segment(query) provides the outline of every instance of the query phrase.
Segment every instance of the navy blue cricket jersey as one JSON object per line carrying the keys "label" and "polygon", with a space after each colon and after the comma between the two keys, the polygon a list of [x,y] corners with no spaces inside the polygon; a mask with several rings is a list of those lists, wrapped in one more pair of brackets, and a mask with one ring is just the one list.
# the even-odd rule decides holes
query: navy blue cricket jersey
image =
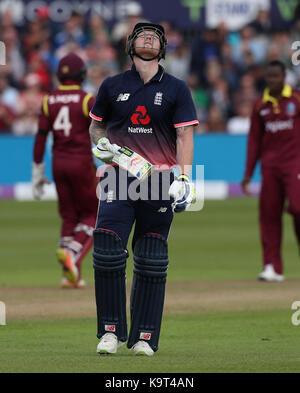
{"label": "navy blue cricket jersey", "polygon": [[145,85],[133,63],[132,70],[105,79],[99,89],[95,104],[90,112],[90,116],[96,120],[105,122],[107,126],[107,136],[111,143],[115,143],[121,146],[126,146],[140,154],[154,165],[162,169],[173,167],[176,163],[176,128],[184,126],[197,125],[198,122],[194,105],[190,91],[185,82],[174,77],[164,71],[163,67],[159,65],[158,73]]}

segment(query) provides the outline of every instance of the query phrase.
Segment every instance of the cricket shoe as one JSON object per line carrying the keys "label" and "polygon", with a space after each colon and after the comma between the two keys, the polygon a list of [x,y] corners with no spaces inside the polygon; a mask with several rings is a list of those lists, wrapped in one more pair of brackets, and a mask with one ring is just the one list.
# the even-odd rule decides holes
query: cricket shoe
{"label": "cricket shoe", "polygon": [[63,269],[63,276],[70,282],[74,284],[76,284],[78,280],[78,270],[75,264],[74,259],[74,258],[71,252],[63,248],[59,248],[57,251],[57,257],[60,264],[62,265]]}
{"label": "cricket shoe", "polygon": [[259,274],[258,279],[262,281],[277,282],[285,281],[283,280],[285,279],[283,275],[279,274],[276,273],[273,267],[274,266],[270,264],[266,264],[263,272]]}
{"label": "cricket shoe", "polygon": [[140,355],[153,356],[154,352],[148,343],[144,341],[141,340],[137,342],[137,343],[133,345],[132,350],[133,354],[136,355]]}
{"label": "cricket shoe", "polygon": [[64,277],[63,277],[61,281],[61,287],[64,288],[84,288],[86,287],[86,283],[85,281],[81,279],[75,283],[75,284],[69,281]]}
{"label": "cricket shoe", "polygon": [[125,342],[119,341],[116,335],[112,333],[105,333],[101,338],[101,339],[97,347],[97,353],[102,354],[111,354],[116,353],[118,348],[124,344],[125,344]]}

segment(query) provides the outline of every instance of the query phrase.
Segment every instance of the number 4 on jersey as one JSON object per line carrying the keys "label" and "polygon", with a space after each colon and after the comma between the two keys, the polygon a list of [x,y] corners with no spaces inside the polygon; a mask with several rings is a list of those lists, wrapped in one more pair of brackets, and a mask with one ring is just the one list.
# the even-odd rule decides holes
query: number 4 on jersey
{"label": "number 4 on jersey", "polygon": [[70,114],[69,107],[65,105],[61,107],[56,117],[55,121],[53,125],[53,129],[56,131],[60,131],[63,130],[65,138],[66,137],[70,136],[70,131],[72,127],[72,125],[70,121]]}

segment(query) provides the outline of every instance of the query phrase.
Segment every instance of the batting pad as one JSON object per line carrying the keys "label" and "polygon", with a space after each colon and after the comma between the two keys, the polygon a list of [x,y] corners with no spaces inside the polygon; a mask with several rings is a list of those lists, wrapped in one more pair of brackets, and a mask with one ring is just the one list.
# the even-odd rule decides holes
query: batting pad
{"label": "batting pad", "polygon": [[130,349],[137,341],[142,340],[147,341],[154,351],[157,351],[163,310],[168,262],[168,248],[166,239],[160,235],[152,234],[146,234],[137,240],[134,251],[134,275],[131,293],[130,305],[131,313],[131,326],[127,345]]}
{"label": "batting pad", "polygon": [[93,262],[95,283],[95,291],[97,311],[98,330],[97,337],[101,338],[105,333],[110,332],[116,334],[120,341],[127,341],[126,298],[125,273],[127,254],[123,247],[121,239],[114,232],[103,229],[96,229],[93,234],[94,240]]}

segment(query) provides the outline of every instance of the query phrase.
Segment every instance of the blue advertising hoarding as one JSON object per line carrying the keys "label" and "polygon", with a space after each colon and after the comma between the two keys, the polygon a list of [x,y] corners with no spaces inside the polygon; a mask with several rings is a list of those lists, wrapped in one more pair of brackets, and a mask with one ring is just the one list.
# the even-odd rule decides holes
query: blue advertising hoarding
{"label": "blue advertising hoarding", "polygon": [[[247,137],[243,135],[211,134],[195,135],[194,140],[194,165],[204,165],[205,180],[220,180],[233,183],[239,183],[243,175],[245,162]],[[0,184],[13,184],[19,182],[30,182],[31,178],[31,172],[34,137],[30,136],[16,137],[7,135],[0,137],[1,152],[0,163],[2,169],[0,172]],[[44,160],[46,164],[46,174],[52,181],[51,159],[52,155],[51,150],[51,141],[49,139],[45,153]],[[260,181],[258,169],[256,171],[252,181]]]}

